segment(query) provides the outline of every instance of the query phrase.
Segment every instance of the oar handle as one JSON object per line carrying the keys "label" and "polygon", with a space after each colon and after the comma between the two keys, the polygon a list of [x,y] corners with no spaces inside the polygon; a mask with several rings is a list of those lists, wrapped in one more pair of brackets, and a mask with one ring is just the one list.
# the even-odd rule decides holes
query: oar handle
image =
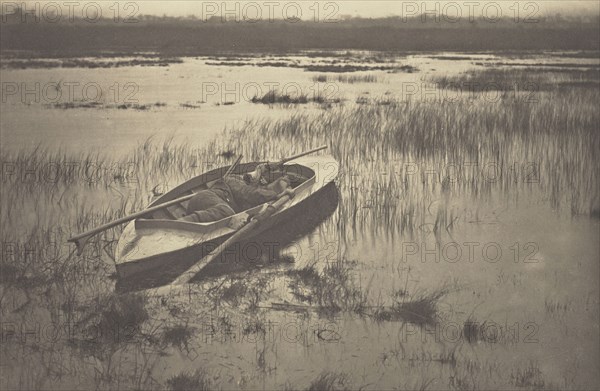
{"label": "oar handle", "polygon": [[66,241],[71,242],[75,242],[77,249],[77,255],[81,255],[84,247],[90,237],[98,233],[121,224],[135,219],[165,208],[172,205],[191,199],[196,194],[194,193],[166,202],[126,216],[92,229],[83,233],[73,236]]}
{"label": "oar handle", "polygon": [[236,160],[229,168],[223,176],[223,178],[227,178],[230,175],[240,162],[243,156],[243,155],[240,154]]}
{"label": "oar handle", "polygon": [[319,147],[308,151],[307,151],[288,157],[284,158],[277,163],[279,164],[283,164],[289,161],[308,155],[328,148],[328,146],[327,145],[323,145]]}
{"label": "oar handle", "polygon": [[243,235],[252,229],[263,220],[277,212],[285,203],[291,199],[294,193],[293,190],[289,192],[285,191],[279,194],[276,199],[269,204],[264,210],[255,216],[244,226],[237,231],[228,239],[222,243],[182,274],[173,281],[169,286],[180,285],[187,283],[201,270],[209,263],[213,260],[224,250],[229,246],[237,241]]}
{"label": "oar handle", "polygon": [[[77,250],[77,255],[81,255],[86,244],[91,237],[96,234],[121,224],[127,222],[154,212],[190,199],[196,194],[194,193],[169,201],[160,204],[118,219],[77,235],[71,237],[66,241],[75,243]],[[241,160],[243,156],[240,154],[234,163],[231,165],[222,178],[225,178],[229,176],[237,166]]]}

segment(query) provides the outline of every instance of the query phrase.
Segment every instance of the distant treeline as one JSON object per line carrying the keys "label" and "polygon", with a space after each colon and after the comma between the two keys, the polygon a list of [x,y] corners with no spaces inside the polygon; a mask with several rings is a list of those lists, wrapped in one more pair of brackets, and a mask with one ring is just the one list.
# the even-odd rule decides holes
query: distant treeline
{"label": "distant treeline", "polygon": [[18,50],[34,51],[49,55],[65,55],[98,54],[109,51],[124,53],[147,51],[154,51],[169,55],[197,55],[221,52],[280,52],[313,49],[332,50],[345,49],[396,51],[510,51],[531,50],[600,50],[598,35],[600,24],[598,18],[574,19],[544,18],[535,23],[518,23],[508,18],[491,23],[482,19],[452,23],[443,20],[422,22],[420,18],[405,20],[398,18],[366,19],[356,18],[330,23],[319,23],[307,21],[265,21],[254,23],[214,20],[205,21],[187,18],[139,18],[136,23],[116,22],[110,19],[103,19],[92,23],[82,20],[54,22],[28,20],[24,23],[18,16],[9,17],[0,24],[0,46],[2,52]]}

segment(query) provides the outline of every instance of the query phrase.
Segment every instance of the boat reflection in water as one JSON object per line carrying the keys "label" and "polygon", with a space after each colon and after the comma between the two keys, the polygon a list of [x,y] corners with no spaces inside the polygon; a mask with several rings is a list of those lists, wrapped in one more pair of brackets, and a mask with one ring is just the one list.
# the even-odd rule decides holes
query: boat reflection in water
{"label": "boat reflection in water", "polygon": [[[217,277],[229,273],[277,265],[295,261],[290,257],[281,255],[282,250],[315,231],[325,220],[331,216],[338,206],[339,194],[335,183],[331,182],[296,207],[285,211],[278,217],[278,224],[247,240],[236,243],[226,249],[193,278],[191,282]],[[168,284],[217,246],[218,242],[202,248],[204,253],[190,259],[174,259],[163,267],[153,270],[146,274],[140,274],[127,278],[117,279],[116,290],[120,292],[132,291],[152,288]]]}

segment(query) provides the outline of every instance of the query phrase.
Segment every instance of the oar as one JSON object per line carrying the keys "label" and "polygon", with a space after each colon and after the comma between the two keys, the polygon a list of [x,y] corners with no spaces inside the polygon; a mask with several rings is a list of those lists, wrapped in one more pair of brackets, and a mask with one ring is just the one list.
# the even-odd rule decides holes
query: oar
{"label": "oar", "polygon": [[[237,166],[241,160],[243,156],[243,155],[240,154],[236,160],[229,168],[223,176],[223,178],[227,178],[233,171]],[[212,182],[215,182],[219,179],[216,180]]]}
{"label": "oar", "polygon": [[[194,193],[151,207],[139,212],[134,213],[112,221],[68,239],[68,242],[74,242],[77,249],[77,255],[81,255],[86,244],[90,238],[99,233],[113,227],[165,208],[172,205],[177,204],[192,198],[196,194]],[[235,162],[231,165],[222,178],[225,178],[229,176],[242,159],[242,155],[239,155]],[[220,179],[208,183],[209,187],[210,184]]]}
{"label": "oar", "polygon": [[[184,196],[129,215],[118,219],[100,226],[93,229],[72,237],[67,240],[70,242],[75,242],[77,249],[77,254],[81,255],[86,244],[91,237],[98,233],[113,227],[146,215],[153,212],[163,209],[167,207],[187,200],[193,197],[196,194],[189,194],[191,195]],[[279,165],[298,158],[328,148],[324,144],[323,146],[282,159],[276,164]],[[224,175],[224,177],[230,175],[243,156],[241,154],[236,161],[228,170]],[[216,182],[214,181],[208,184],[209,188],[211,183]]]}
{"label": "oar", "polygon": [[[237,231],[228,239],[222,243],[186,271],[179,276],[168,285],[155,289],[153,294],[160,296],[172,291],[175,288],[189,282],[193,277],[207,265],[214,260],[228,247],[233,244],[241,238],[248,232],[255,228],[259,223],[276,213],[286,202],[290,200],[294,193],[294,189],[287,192],[283,192],[263,210],[256,215],[244,226]],[[318,148],[289,157],[281,160],[278,164],[281,164],[327,148],[325,145]]]}
{"label": "oar", "polygon": [[319,147],[308,151],[297,154],[290,157],[284,158],[278,162],[277,161],[276,165],[281,165],[289,161],[314,153],[328,148],[327,145],[323,145]]}
{"label": "oar", "polygon": [[255,228],[263,220],[271,216],[280,209],[286,202],[290,200],[293,194],[293,190],[290,192],[283,192],[277,196],[276,200],[267,205],[268,206],[256,215],[245,225],[237,231],[228,239],[221,244],[178,277],[168,286],[163,288],[170,288],[176,285],[182,285],[188,282],[209,263],[215,259],[229,246],[237,241],[247,233]]}

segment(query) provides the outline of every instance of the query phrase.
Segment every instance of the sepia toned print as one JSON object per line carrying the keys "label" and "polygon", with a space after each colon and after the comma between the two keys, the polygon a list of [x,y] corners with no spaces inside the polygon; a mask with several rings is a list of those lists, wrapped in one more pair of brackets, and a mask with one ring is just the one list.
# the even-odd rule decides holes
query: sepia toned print
{"label": "sepia toned print", "polygon": [[600,381],[600,159],[600,4],[586,1],[1,1],[0,6],[0,153],[1,157],[0,390],[596,390]]}

